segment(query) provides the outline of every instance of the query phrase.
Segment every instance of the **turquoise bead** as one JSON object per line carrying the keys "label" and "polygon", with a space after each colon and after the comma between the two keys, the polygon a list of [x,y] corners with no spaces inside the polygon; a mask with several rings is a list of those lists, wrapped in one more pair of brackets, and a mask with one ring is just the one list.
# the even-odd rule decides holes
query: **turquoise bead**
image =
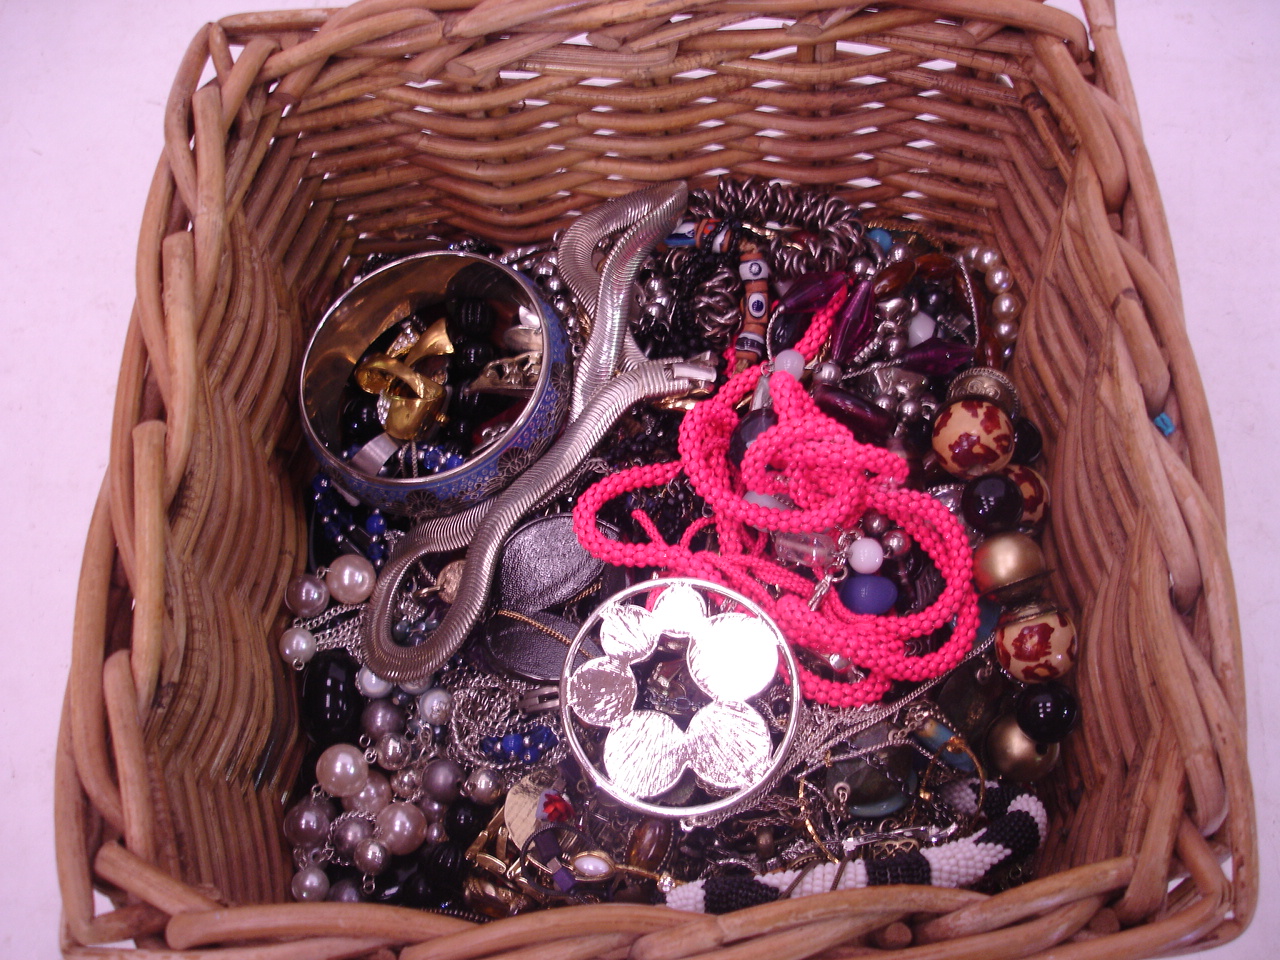
{"label": "turquoise bead", "polygon": [[890,580],[883,576],[856,574],[844,580],[838,588],[839,597],[846,607],[856,613],[879,615],[888,612],[898,599],[898,587]]}
{"label": "turquoise bead", "polygon": [[886,230],[882,228],[876,228],[868,231],[868,235],[886,254],[893,245],[893,239],[890,233]]}

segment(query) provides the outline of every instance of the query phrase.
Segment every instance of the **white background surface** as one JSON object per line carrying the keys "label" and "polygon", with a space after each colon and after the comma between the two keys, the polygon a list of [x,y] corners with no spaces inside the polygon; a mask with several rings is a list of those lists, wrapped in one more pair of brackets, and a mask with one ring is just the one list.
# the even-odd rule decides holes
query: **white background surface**
{"label": "white background surface", "polygon": [[[68,664],[75,585],[88,521],[104,469],[116,374],[131,306],[134,246],[144,198],[161,147],[163,106],[181,54],[200,23],[232,12],[299,5],[277,0],[115,0],[107,3],[0,0],[0,173],[5,228],[0,235],[0,463],[0,582],[8,599],[0,632],[6,681],[0,701],[0,957],[54,958],[60,905],[53,862],[51,799],[56,728]],[[1273,85],[1275,52],[1280,46],[1280,7],[1267,0],[1120,0],[1119,24],[1177,250],[1189,326],[1215,419],[1227,493],[1230,541],[1245,644],[1250,715],[1249,744],[1258,808],[1263,887],[1258,917],[1244,938],[1212,954],[1214,960],[1274,957],[1280,934],[1280,896],[1275,885],[1277,840],[1276,661],[1268,648],[1275,643],[1277,508],[1275,475],[1280,457],[1275,390],[1280,328],[1275,311],[1278,107]]]}

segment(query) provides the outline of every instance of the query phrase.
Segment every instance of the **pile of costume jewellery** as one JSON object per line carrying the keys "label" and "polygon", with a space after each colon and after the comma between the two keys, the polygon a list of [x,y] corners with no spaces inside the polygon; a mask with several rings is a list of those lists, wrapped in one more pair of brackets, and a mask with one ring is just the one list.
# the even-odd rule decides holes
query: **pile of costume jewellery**
{"label": "pile of costume jewellery", "polygon": [[1023,878],[1046,832],[1046,811],[1030,785],[1054,767],[1079,711],[1062,677],[1077,658],[1072,621],[1046,595],[1046,561],[1035,539],[1048,503],[1040,438],[1003,369],[1014,346],[1020,302],[997,252],[981,247],[950,251],[911,221],[867,221],[837,197],[785,185],[724,179],[707,192],[665,183],[601,205],[576,219],[551,246],[500,251],[474,241],[370,268],[319,324],[303,366],[301,411],[320,468],[311,485],[311,571],[290,583],[285,602],[296,619],[280,640],[281,655],[301,672],[300,717],[311,747],[283,828],[296,857],[295,898],[396,903],[484,919],[569,903],[630,901],[717,912],[808,893],[893,882],[1000,889]]}

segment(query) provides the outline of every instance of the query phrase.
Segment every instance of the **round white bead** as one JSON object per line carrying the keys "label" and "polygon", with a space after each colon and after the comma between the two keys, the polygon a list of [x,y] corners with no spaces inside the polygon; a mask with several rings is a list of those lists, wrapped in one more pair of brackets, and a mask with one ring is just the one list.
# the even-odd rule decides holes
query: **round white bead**
{"label": "round white bead", "polygon": [[316,642],[314,636],[311,632],[299,627],[290,627],[283,632],[280,639],[279,650],[283,659],[288,663],[299,669],[311,660],[316,651]]}
{"label": "round white bead", "polygon": [[864,537],[853,542],[847,549],[847,556],[849,565],[856,573],[869,575],[875,573],[881,568],[884,558],[884,552],[880,543],[871,537]]}
{"label": "round white bead", "polygon": [[361,694],[370,699],[378,699],[388,696],[394,688],[394,684],[379,677],[367,667],[361,667],[357,674],[356,683]]}
{"label": "round white bead", "polygon": [[804,356],[796,349],[786,349],[776,355],[773,362],[773,368],[775,372],[784,372],[788,374],[794,379],[798,380],[802,377],[806,363]]}

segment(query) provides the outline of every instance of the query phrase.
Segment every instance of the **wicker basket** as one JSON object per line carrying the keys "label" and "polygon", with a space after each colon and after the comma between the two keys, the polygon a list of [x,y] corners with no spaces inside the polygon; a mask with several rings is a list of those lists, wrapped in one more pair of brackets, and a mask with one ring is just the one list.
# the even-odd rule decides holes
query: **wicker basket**
{"label": "wicker basket", "polygon": [[[1257,866],[1253,802],[1245,758],[1242,665],[1216,448],[1199,377],[1184,331],[1174,259],[1107,0],[1084,0],[1092,24],[1025,0],[777,0],[480,0],[365,0],[347,9],[238,15],[201,29],[183,58],[165,116],[166,142],[143,217],[136,298],[116,400],[110,467],[87,539],[56,772],[56,829],[67,955],[103,955],[84,946],[134,938],[138,953],[212,946],[217,957],[479,957],[794,958],[821,956],[985,957],[1136,957],[1221,943],[1240,934],[1256,906]],[[948,241],[996,244],[1028,298],[1013,374],[1046,439],[1056,508],[1045,540],[1060,597],[1078,611],[1083,643],[1077,683],[1085,717],[1046,793],[1053,820],[1036,881],[996,896],[924,887],[870,888],[772,904],[714,919],[626,905],[567,908],[484,925],[391,906],[287,903],[290,865],[279,834],[283,802],[302,755],[291,676],[274,651],[284,585],[305,560],[295,386],[303,338],[369,252],[413,252],[457,230],[511,245],[545,238],[583,208],[657,179],[705,180],[727,171],[824,186],[887,215],[917,218]],[[94,917],[93,885],[112,896],[116,910]],[[1168,437],[1151,421],[1163,412],[1176,429]]]}

